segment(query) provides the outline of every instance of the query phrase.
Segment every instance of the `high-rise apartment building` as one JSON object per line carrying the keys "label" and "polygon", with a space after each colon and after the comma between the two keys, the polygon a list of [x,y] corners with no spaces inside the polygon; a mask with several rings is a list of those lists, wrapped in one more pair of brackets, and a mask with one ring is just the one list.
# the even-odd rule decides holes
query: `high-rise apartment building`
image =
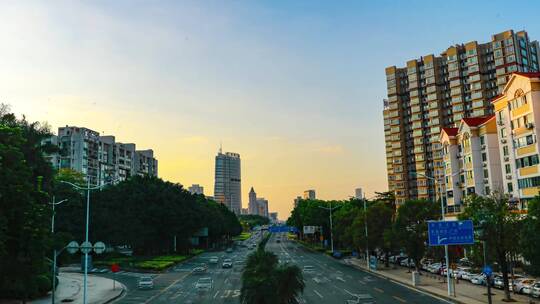
{"label": "high-rise apartment building", "polygon": [[222,153],[221,148],[215,159],[215,173],[214,196],[216,201],[226,205],[233,212],[238,215],[241,214],[242,205],[241,198],[241,169],[240,154],[228,152]]}
{"label": "high-rise apartment building", "polygon": [[386,149],[386,158],[389,190],[394,192],[398,203],[408,199],[435,199],[438,194],[433,179],[441,179],[444,175],[440,132],[443,127],[456,127],[462,118],[485,116],[494,113],[490,101],[502,91],[512,72],[521,72],[538,71],[539,45],[537,41],[530,41],[526,31],[515,32],[510,30],[492,36],[491,42],[479,43],[475,41],[450,47],[438,56],[430,54],[407,62],[406,67],[400,68],[393,66],[386,68],[387,89],[388,99],[385,99],[383,112]]}
{"label": "high-rise apartment building", "polygon": [[303,194],[303,199],[309,199],[313,200],[316,199],[316,194],[315,190],[305,190]]}
{"label": "high-rise apartment building", "polygon": [[294,208],[296,208],[301,200],[302,200],[302,197],[301,196],[297,196],[294,200]]}
{"label": "high-rise apartment building", "polygon": [[97,132],[87,128],[72,126],[67,126],[58,128],[58,135],[51,137],[45,141],[59,146],[59,152],[47,156],[55,168],[69,168],[83,174],[84,178],[89,181],[91,185],[103,185],[108,182],[115,181],[122,181],[134,175],[140,175],[157,176],[157,160],[154,158],[152,150],[136,150],[136,145],[131,143],[127,144],[116,142],[114,136],[102,136]]}
{"label": "high-rise apartment building", "polygon": [[269,217],[268,200],[267,200],[264,198],[257,198],[257,205],[258,211],[257,209],[257,214],[264,217]]}
{"label": "high-rise apartment building", "polygon": [[188,187],[188,191],[193,194],[204,194],[204,187],[203,187],[198,184],[193,184],[192,186]]}

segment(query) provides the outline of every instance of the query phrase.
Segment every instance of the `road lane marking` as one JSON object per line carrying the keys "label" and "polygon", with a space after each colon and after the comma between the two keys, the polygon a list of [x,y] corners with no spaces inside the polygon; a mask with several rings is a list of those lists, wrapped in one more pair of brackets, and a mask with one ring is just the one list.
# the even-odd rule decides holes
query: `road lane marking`
{"label": "road lane marking", "polygon": [[381,293],[383,293],[385,292],[381,289],[376,287],[373,287],[373,289]]}
{"label": "road lane marking", "polygon": [[314,291],[322,300],[323,297],[318,291],[314,289]]}
{"label": "road lane marking", "polygon": [[367,285],[365,284],[367,283],[360,280],[358,282],[363,285]]}
{"label": "road lane marking", "polygon": [[172,287],[177,283],[182,280],[186,278],[190,273],[187,273],[182,277],[174,281],[166,288],[160,292],[151,297],[146,301],[143,303],[145,304],[149,303],[159,296],[160,296],[170,289]]}
{"label": "road lane marking", "polygon": [[336,281],[337,280],[341,281],[345,283],[346,281],[341,277],[336,277]]}
{"label": "road lane marking", "polygon": [[397,296],[393,296],[393,298],[403,303],[407,303],[405,302],[407,301]]}
{"label": "road lane marking", "polygon": [[216,291],[215,296],[214,294],[213,298],[216,298],[219,293],[219,291]]}

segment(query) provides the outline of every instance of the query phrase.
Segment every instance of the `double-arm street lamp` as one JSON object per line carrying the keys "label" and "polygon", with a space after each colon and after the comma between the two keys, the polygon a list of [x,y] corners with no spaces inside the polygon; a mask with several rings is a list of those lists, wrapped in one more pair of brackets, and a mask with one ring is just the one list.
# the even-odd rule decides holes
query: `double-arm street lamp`
{"label": "double-arm street lamp", "polygon": [[[445,218],[445,214],[443,196],[442,192],[443,190],[442,183],[444,182],[433,177],[425,175],[421,173],[415,172],[410,173],[413,175],[421,176],[433,181],[438,187],[439,189],[439,193],[441,208],[441,213],[442,219],[444,222]],[[453,294],[450,273],[450,269],[449,258],[448,245],[444,245],[445,251],[445,257],[447,273],[447,288],[448,296],[452,296]],[[453,177],[463,172],[459,171],[455,173],[451,175],[453,179]]]}
{"label": "double-arm street lamp", "polygon": [[[85,191],[87,192],[86,199],[86,217],[85,240],[85,244],[89,244],[89,231],[90,209],[90,191],[99,189],[107,185],[115,182],[116,180],[111,181],[106,183],[102,185],[90,187],[90,180],[87,176],[87,187],[82,187],[73,183],[65,181],[59,181],[62,183],[69,185],[78,190]],[[84,271],[83,300],[83,304],[87,304],[87,287],[88,265],[88,250],[85,250],[84,255]]]}
{"label": "double-arm street lamp", "polygon": [[331,248],[332,256],[334,253],[333,234],[333,227],[332,216],[332,212],[336,209],[340,208],[341,206],[342,205],[338,206],[332,208],[332,203],[330,200],[330,207],[326,207],[320,206],[318,207],[329,211],[330,230],[330,234]]}

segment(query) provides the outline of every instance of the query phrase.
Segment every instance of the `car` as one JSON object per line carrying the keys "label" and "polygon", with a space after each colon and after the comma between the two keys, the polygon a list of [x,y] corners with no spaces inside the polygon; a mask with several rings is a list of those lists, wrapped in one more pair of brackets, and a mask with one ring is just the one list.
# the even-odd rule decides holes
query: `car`
{"label": "car", "polygon": [[280,243],[281,241],[282,240],[278,239],[277,238],[276,243]]}
{"label": "car", "polygon": [[540,282],[535,282],[537,283],[533,284],[532,288],[531,293],[532,296],[537,298],[540,297]]}
{"label": "car", "polygon": [[198,279],[195,285],[196,290],[200,292],[204,291],[208,291],[212,289],[213,287],[213,282],[212,278],[207,277]]}
{"label": "car", "polygon": [[493,287],[495,288],[502,289],[504,288],[504,284],[502,275],[495,276],[493,280]]}
{"label": "car", "polygon": [[468,273],[470,273],[471,269],[470,267],[458,267],[453,273],[454,277],[458,279],[462,279],[463,274]]}
{"label": "car", "polygon": [[477,285],[486,285],[486,278],[484,274],[480,274],[480,275],[475,276],[470,279],[471,283]]}
{"label": "car", "polygon": [[226,253],[232,253],[233,251],[233,249],[229,247],[229,248],[226,249]]}
{"label": "car", "polygon": [[208,268],[206,264],[200,264],[200,265],[194,268],[193,271],[194,274],[199,274],[206,273],[207,269]]}
{"label": "car", "polygon": [[230,259],[224,259],[223,263],[222,264],[222,268],[232,268],[233,264],[232,260]]}
{"label": "car", "polygon": [[530,292],[530,288],[535,282],[535,280],[534,279],[526,278],[522,278],[515,280],[512,287],[513,287],[513,291],[517,292],[518,293],[525,293],[524,290],[525,287],[529,287],[529,294]]}
{"label": "car", "polygon": [[315,268],[313,266],[307,265],[305,266],[304,266],[302,271],[307,274],[311,274],[315,273]]}
{"label": "car", "polygon": [[471,269],[470,271],[466,271],[462,272],[461,277],[461,279],[470,281],[474,276],[478,275],[478,273],[474,273]]}
{"label": "car", "polygon": [[464,279],[470,281],[472,281],[472,279],[477,277],[483,274],[479,273],[470,273],[467,277],[466,275]]}
{"label": "car", "polygon": [[138,288],[141,289],[153,289],[154,287],[153,278],[149,276],[143,276],[139,278],[138,283]]}
{"label": "car", "polygon": [[211,258],[210,256],[209,263],[212,264],[217,264],[219,262],[219,258],[216,256],[212,256]]}

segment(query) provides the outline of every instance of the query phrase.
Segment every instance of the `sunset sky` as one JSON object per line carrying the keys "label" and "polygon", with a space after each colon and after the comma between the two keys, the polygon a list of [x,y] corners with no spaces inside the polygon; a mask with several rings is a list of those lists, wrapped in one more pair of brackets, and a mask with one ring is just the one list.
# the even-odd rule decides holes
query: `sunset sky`
{"label": "sunset sky", "polygon": [[48,122],[54,130],[63,125],[83,126],[107,134],[114,134],[120,142],[135,142],[139,149],[152,148],[159,161],[159,174],[161,178],[188,186],[194,183],[204,185],[206,195],[213,195],[214,158],[222,141],[224,150],[239,153],[242,159],[243,207],[247,206],[248,191],[253,185],[258,195],[269,199],[270,211],[278,211],[281,219],[287,219],[295,197],[307,189],[315,189],[320,199],[345,199],[353,194],[356,187],[365,188],[368,198],[375,191],[386,191],[382,101],[386,94],[384,68],[391,65],[403,66],[407,60],[433,53],[438,54],[452,44],[471,41],[488,42],[492,34],[509,29],[527,30],[532,39],[540,39],[538,1],[519,1],[522,9],[504,10],[508,1],[491,1],[489,5],[475,5],[473,1],[307,1],[88,1],[3,1],[0,5],[0,102],[9,104],[14,112],[29,119]]}

